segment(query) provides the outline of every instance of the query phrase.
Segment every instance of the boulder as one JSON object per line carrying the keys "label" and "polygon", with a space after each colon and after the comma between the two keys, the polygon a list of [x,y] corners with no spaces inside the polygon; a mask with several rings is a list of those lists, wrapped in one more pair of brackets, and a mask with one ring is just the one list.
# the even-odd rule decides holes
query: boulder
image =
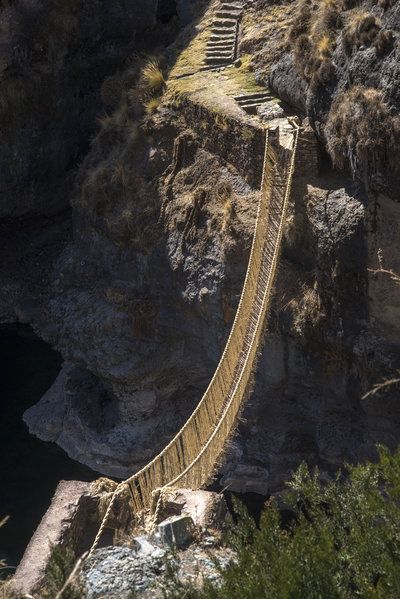
{"label": "boulder", "polygon": [[163,506],[161,512],[162,517],[172,514],[190,516],[195,526],[200,530],[215,529],[219,529],[227,514],[227,507],[223,495],[214,492],[210,492],[202,490],[180,489],[163,494]]}
{"label": "boulder", "polygon": [[95,551],[92,556],[85,561],[82,573],[87,599],[98,599],[102,598],[113,599],[127,599],[137,593],[145,591],[154,584],[156,577],[164,571],[164,553],[155,556],[140,554],[134,549],[127,547],[110,546]]}
{"label": "boulder", "polygon": [[157,527],[157,532],[162,543],[169,546],[174,546],[178,548],[184,548],[189,545],[193,538],[194,524],[191,516],[181,515],[179,516],[173,516],[160,523]]}
{"label": "boulder", "polygon": [[91,483],[76,481],[61,481],[58,486],[49,508],[43,517],[28,546],[11,582],[11,590],[21,594],[32,594],[43,582],[52,552],[54,546],[70,548],[79,555],[89,548],[95,534],[100,496],[96,487]]}

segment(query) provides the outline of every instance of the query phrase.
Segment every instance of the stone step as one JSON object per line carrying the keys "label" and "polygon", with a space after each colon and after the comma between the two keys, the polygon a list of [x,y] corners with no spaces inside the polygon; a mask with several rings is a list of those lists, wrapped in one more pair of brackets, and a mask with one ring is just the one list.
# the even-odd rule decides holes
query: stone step
{"label": "stone step", "polygon": [[248,114],[253,115],[257,114],[257,109],[259,105],[254,105],[250,106],[241,106],[242,109]]}
{"label": "stone step", "polygon": [[230,3],[225,0],[224,3],[223,1],[218,9],[219,10],[233,10],[243,12],[243,6],[235,2]]}
{"label": "stone step", "polygon": [[220,10],[215,13],[215,16],[219,19],[223,19],[238,20],[242,13],[241,11],[221,10]]}
{"label": "stone step", "polygon": [[255,99],[249,99],[245,101],[237,102],[241,107],[246,106],[255,105],[257,106],[262,104],[272,99],[272,96],[264,96],[266,97]]}
{"label": "stone step", "polygon": [[227,34],[212,34],[209,39],[209,41],[234,41],[237,39],[236,38],[235,34],[229,33],[225,33]]}
{"label": "stone step", "polygon": [[211,50],[234,50],[235,46],[235,44],[233,43],[222,43],[224,44],[208,45],[207,44],[206,51]]}
{"label": "stone step", "polygon": [[257,107],[262,105],[270,101],[270,98],[268,99],[256,101],[252,101],[247,103],[240,104],[238,105],[242,108]]}
{"label": "stone step", "polygon": [[239,103],[243,101],[260,99],[261,98],[267,97],[271,97],[271,93],[267,90],[263,90],[263,91],[245,94],[241,94],[233,97]]}
{"label": "stone step", "polygon": [[230,35],[236,36],[236,27],[231,28],[221,27],[213,27],[211,31],[211,35],[217,34],[221,34]]}
{"label": "stone step", "polygon": [[225,51],[217,50],[214,51],[212,50],[208,51],[206,51],[206,58],[219,57],[224,59],[227,58],[231,58],[232,56],[232,50],[223,50]]}
{"label": "stone step", "polygon": [[255,103],[240,105],[240,106],[243,110],[249,114],[257,114],[257,109],[262,106],[267,104],[269,102],[267,101],[265,102]]}
{"label": "stone step", "polygon": [[221,69],[225,69],[228,65],[225,64],[221,65],[209,65],[205,64],[199,68],[201,72],[206,71],[215,71],[217,72],[221,70]]}
{"label": "stone step", "polygon": [[216,66],[218,65],[225,66],[231,62],[231,57],[226,58],[216,57],[206,57],[204,62],[208,65],[212,65]]}
{"label": "stone step", "polygon": [[233,42],[228,42],[228,43],[221,41],[223,42],[218,42],[208,43],[207,45],[207,49],[213,50],[211,49],[231,50],[235,47]]}
{"label": "stone step", "polygon": [[217,19],[213,20],[212,27],[212,28],[219,27],[231,28],[235,28],[237,24],[238,19],[226,18],[220,18],[222,19]]}
{"label": "stone step", "polygon": [[234,43],[236,39],[236,37],[232,35],[228,36],[218,37],[210,37],[207,43],[207,45],[211,43],[211,44],[228,43]]}

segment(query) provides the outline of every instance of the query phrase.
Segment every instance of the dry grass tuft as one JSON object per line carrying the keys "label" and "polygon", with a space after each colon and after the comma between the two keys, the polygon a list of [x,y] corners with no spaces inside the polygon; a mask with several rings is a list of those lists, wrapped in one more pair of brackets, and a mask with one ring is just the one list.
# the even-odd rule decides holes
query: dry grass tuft
{"label": "dry grass tuft", "polygon": [[233,191],[231,185],[228,183],[224,183],[219,186],[216,191],[216,199],[219,205],[222,206],[222,217],[221,222],[220,229],[223,234],[228,232],[231,226],[232,222],[235,212],[233,200]]}
{"label": "dry grass tuft", "polygon": [[147,115],[151,115],[155,113],[157,110],[160,104],[161,100],[161,98],[157,97],[153,97],[155,98],[151,98],[144,103],[144,105],[145,111]]}
{"label": "dry grass tuft", "polygon": [[394,48],[395,38],[391,30],[380,30],[374,42],[375,49],[378,56],[381,57],[388,53]]}
{"label": "dry grass tuft", "polygon": [[362,46],[370,46],[376,39],[381,28],[381,23],[373,14],[362,11],[358,11],[350,15],[346,28],[343,33],[343,46],[347,55],[351,55],[352,52]]}
{"label": "dry grass tuft", "polygon": [[328,34],[324,34],[318,42],[317,45],[318,56],[322,59],[329,58],[331,54],[332,41],[329,35]]}
{"label": "dry grass tuft", "polygon": [[293,50],[296,69],[303,78],[315,89],[321,86],[326,86],[334,78],[336,70],[331,56],[336,46],[335,40],[337,31],[343,27],[343,21],[339,0],[328,0],[320,2],[313,0],[301,0],[288,35],[288,41]]}
{"label": "dry grass tuft", "polygon": [[118,484],[114,481],[105,477],[99,477],[101,478],[95,480],[92,484],[92,487],[95,493],[101,494],[104,493],[110,493],[114,492]]}
{"label": "dry grass tuft", "polygon": [[293,326],[295,330],[299,335],[303,336],[306,334],[307,330],[316,328],[325,318],[326,314],[323,308],[321,297],[315,284],[314,287],[304,287],[302,297],[298,300],[296,299],[289,302],[288,307],[290,307],[293,315]]}
{"label": "dry grass tuft", "polygon": [[151,58],[143,68],[139,80],[139,88],[140,88],[142,97],[147,98],[156,96],[161,94],[164,89],[166,83],[160,63],[157,59]]}
{"label": "dry grass tuft", "polygon": [[367,181],[367,176],[388,169],[398,170],[400,161],[400,118],[392,115],[383,100],[383,92],[372,88],[366,88],[362,86],[355,86],[339,95],[333,103],[328,118],[325,130],[328,151],[335,165],[342,169],[349,163],[353,175],[357,172],[364,175],[364,180]]}

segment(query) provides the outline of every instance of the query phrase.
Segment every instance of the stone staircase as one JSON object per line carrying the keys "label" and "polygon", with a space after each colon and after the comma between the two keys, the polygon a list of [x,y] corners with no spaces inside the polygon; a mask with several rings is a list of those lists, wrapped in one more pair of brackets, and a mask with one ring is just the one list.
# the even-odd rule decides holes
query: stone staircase
{"label": "stone staircase", "polygon": [[274,99],[273,98],[272,94],[266,89],[259,92],[242,94],[234,97],[235,100],[238,104],[247,114],[251,114],[253,115],[257,114],[257,108]]}
{"label": "stone staircase", "polygon": [[211,34],[207,44],[203,70],[207,70],[221,68],[233,63],[237,57],[237,53],[240,22],[243,12],[244,6],[244,2],[240,0],[221,0],[220,4],[215,14],[215,18],[212,24]]}

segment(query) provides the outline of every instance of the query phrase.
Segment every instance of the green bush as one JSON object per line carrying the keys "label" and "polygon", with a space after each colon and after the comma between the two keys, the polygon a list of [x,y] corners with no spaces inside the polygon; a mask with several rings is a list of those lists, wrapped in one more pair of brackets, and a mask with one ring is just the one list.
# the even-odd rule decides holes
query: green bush
{"label": "green bush", "polygon": [[[74,552],[69,549],[62,549],[58,547],[54,547],[46,572],[45,585],[40,595],[40,599],[54,599],[58,593],[63,587],[73,569],[76,562],[76,557]],[[82,599],[85,595],[78,579],[74,579],[62,594],[62,599]]]}
{"label": "green bush", "polygon": [[284,526],[277,506],[274,501],[265,506],[258,529],[243,508],[239,508],[239,522],[231,534],[230,542],[237,551],[238,559],[224,570],[220,569],[220,583],[206,582],[202,589],[179,583],[173,572],[164,595],[169,599],[262,599],[345,599],[349,598],[370,599],[396,599],[400,596],[400,450],[394,456],[381,448],[379,463],[350,467],[346,478],[340,475],[330,484],[322,484],[318,470],[311,473],[306,465],[302,465],[292,479],[287,500],[297,515],[291,523]]}

